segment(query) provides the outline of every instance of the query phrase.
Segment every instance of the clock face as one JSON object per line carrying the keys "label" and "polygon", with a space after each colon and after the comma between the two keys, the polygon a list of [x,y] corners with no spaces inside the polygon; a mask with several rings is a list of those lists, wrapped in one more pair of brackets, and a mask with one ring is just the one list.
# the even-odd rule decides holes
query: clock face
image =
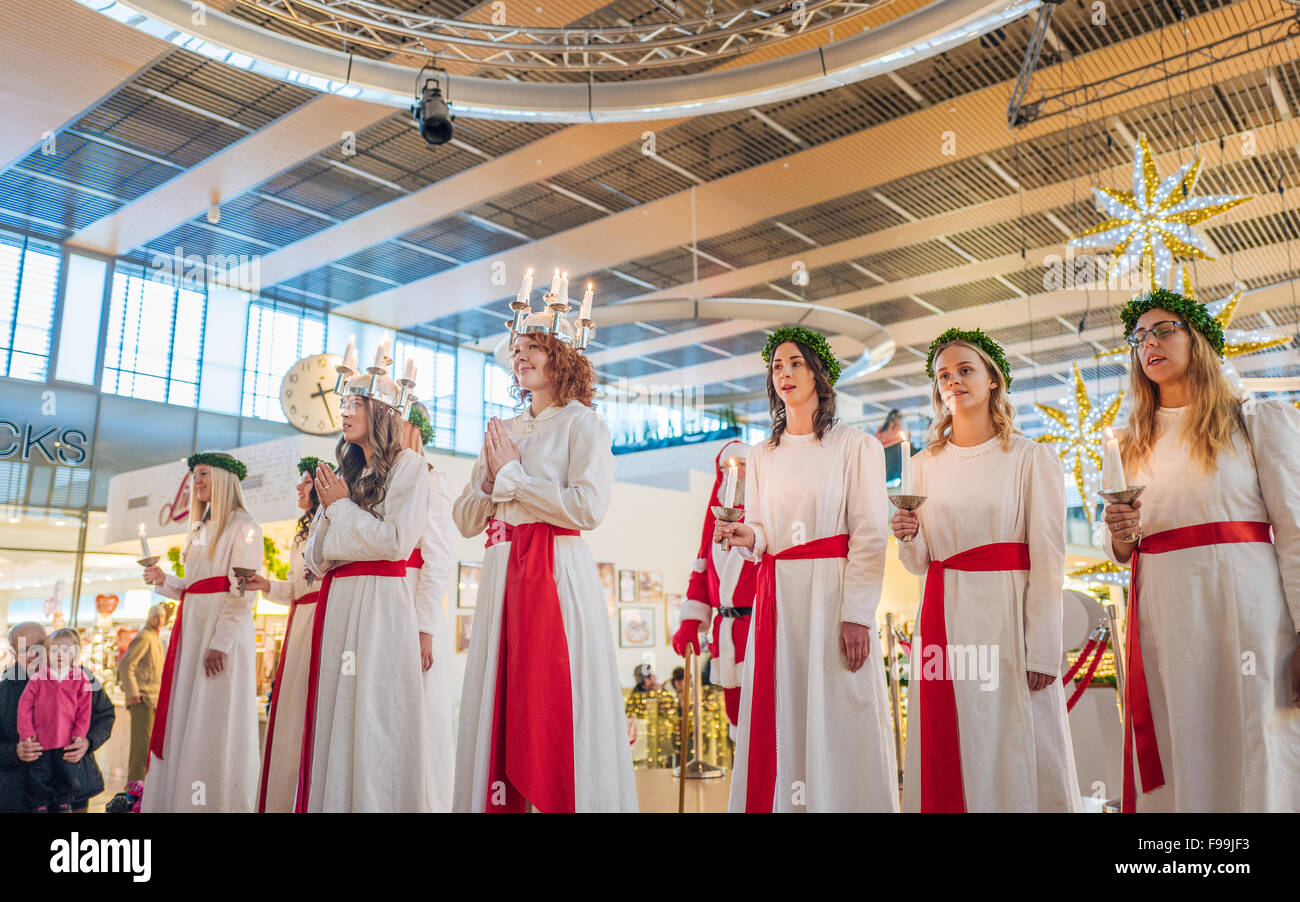
{"label": "clock face", "polygon": [[321,354],[307,357],[297,362],[287,372],[282,381],[280,399],[283,411],[289,423],[302,432],[315,435],[329,435],[341,431],[339,397],[335,390],[337,376],[336,367],[342,363],[338,355]]}

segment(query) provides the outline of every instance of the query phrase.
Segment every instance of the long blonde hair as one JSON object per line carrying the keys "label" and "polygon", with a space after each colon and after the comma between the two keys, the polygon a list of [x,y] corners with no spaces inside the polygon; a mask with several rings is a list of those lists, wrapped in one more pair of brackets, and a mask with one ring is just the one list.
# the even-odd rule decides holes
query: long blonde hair
{"label": "long blonde hair", "polygon": [[[1014,428],[1015,409],[1008,400],[1006,379],[1001,371],[986,352],[974,344],[961,340],[956,340],[943,345],[936,349],[934,357],[935,362],[944,350],[956,346],[968,348],[975,352],[996,384],[989,394],[989,410],[997,436],[1003,451],[1009,451],[1011,437],[1019,432]],[[932,406],[934,417],[928,432],[927,450],[933,454],[939,453],[951,440],[953,415],[942,400],[937,375],[932,384]]]}
{"label": "long blonde hair", "polygon": [[[1216,469],[1218,455],[1224,447],[1236,453],[1232,441],[1233,429],[1244,428],[1241,416],[1241,401],[1235,397],[1222,373],[1217,355],[1207,339],[1196,329],[1189,326],[1186,331],[1190,338],[1190,350],[1187,377],[1189,384],[1188,414],[1183,418],[1181,441],[1202,472],[1210,473]],[[1136,348],[1130,352],[1130,393],[1134,400],[1127,427],[1120,436],[1121,455],[1127,472],[1132,473],[1149,459],[1161,431],[1157,412],[1160,406],[1159,387],[1144,373]]]}
{"label": "long blonde hair", "polygon": [[192,541],[197,530],[206,523],[208,535],[207,542],[207,556],[212,559],[221,535],[235,512],[246,510],[240,480],[232,473],[220,467],[210,466],[210,502],[201,502],[191,486],[191,501],[189,521],[190,541]]}

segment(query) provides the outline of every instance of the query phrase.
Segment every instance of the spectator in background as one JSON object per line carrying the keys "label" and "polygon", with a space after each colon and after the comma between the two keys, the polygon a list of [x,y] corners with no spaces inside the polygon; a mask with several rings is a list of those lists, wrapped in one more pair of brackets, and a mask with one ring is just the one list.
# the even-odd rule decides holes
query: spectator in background
{"label": "spectator in background", "polygon": [[888,413],[884,423],[875,433],[875,437],[885,449],[898,444],[903,440],[902,419],[900,410],[892,409]]}
{"label": "spectator in background", "polygon": [[149,608],[145,625],[133,639],[118,665],[119,677],[131,723],[129,762],[127,776],[127,783],[143,780],[147,762],[148,748],[152,731],[165,656],[159,632],[164,619],[163,608],[158,604]]}
{"label": "spectator in background", "polygon": [[638,664],[634,671],[635,686],[632,691],[636,693],[651,693],[660,691],[662,685],[657,679],[652,665],[648,663]]}
{"label": "spectator in background", "polygon": [[[26,790],[29,765],[40,757],[43,750],[37,741],[18,738],[18,704],[29,678],[29,673],[44,663],[45,630],[38,622],[24,622],[12,627],[8,639],[16,654],[16,663],[0,677],[0,813],[30,812],[32,806]],[[91,676],[93,689],[90,726],[86,736],[64,747],[64,761],[81,764],[78,777],[83,797],[73,801],[71,807],[74,812],[85,811],[91,798],[103,791],[105,782],[92,754],[110,737],[115,717],[114,708],[99,680],[83,667],[83,671]]]}
{"label": "spectator in background", "polygon": [[18,736],[36,741],[43,749],[39,757],[26,767],[28,802],[37,813],[70,813],[73,802],[82,797],[79,763],[68,760],[62,750],[84,739],[89,730],[91,710],[91,676],[76,664],[81,649],[78,634],[74,629],[59,629],[46,640],[46,665],[32,669],[18,706]]}

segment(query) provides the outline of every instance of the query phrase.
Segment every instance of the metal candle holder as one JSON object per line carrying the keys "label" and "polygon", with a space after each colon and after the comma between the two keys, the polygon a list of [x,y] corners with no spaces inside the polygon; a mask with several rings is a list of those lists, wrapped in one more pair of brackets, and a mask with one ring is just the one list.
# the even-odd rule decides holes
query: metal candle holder
{"label": "metal candle holder", "polygon": [[[1131,486],[1121,490],[1099,491],[1098,493],[1107,504],[1132,504],[1142,493],[1145,488],[1144,484],[1136,486]],[[1134,542],[1141,539],[1141,529],[1137,533],[1125,537],[1123,541],[1128,542]]]}
{"label": "metal candle holder", "polygon": [[525,320],[532,312],[530,301],[518,295],[515,300],[511,301],[509,306],[513,313],[513,319],[504,323],[510,331],[510,345],[512,346],[523,326]]}
{"label": "metal candle holder", "polygon": [[[710,509],[717,520],[728,523],[737,522],[743,519],[745,512],[743,508],[733,508],[720,505],[713,505]],[[723,550],[726,551],[730,550],[730,541],[728,537],[723,537],[720,541]]]}
{"label": "metal candle holder", "polygon": [[578,338],[575,344],[576,349],[585,351],[589,344],[590,340],[594,338],[596,327],[594,320],[588,318],[578,320]]}
{"label": "metal candle holder", "polygon": [[147,569],[157,564],[160,559],[160,556],[155,555],[146,557],[137,560],[137,562],[143,569]]}
{"label": "metal candle holder", "polygon": [[337,373],[335,391],[336,395],[342,396],[344,387],[346,382],[355,375],[355,371],[348,367],[343,365],[337,365],[335,368]]}
{"label": "metal candle holder", "polygon": [[544,296],[547,309],[552,317],[550,331],[557,336],[561,334],[560,324],[563,320],[564,315],[568,313],[571,307],[566,299],[554,294],[549,293]]}
{"label": "metal candle holder", "polygon": [[246,592],[246,580],[257,573],[257,568],[236,567],[231,568],[237,577],[238,589],[241,594]]}
{"label": "metal candle holder", "polygon": [[402,389],[399,399],[399,407],[404,411],[409,411],[409,404],[417,400],[414,396],[412,391],[415,385],[415,381],[404,378],[395,381]]}
{"label": "metal candle holder", "polygon": [[[926,501],[928,496],[911,494],[892,494],[887,496],[891,504],[897,509],[902,510],[913,511],[917,509]],[[910,542],[915,536],[911,536],[899,540],[903,542]]]}

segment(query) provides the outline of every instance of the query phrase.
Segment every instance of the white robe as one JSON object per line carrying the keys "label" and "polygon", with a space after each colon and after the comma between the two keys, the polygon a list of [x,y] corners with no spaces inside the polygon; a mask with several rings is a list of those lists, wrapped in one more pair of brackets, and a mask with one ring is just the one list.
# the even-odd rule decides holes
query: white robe
{"label": "white robe", "polygon": [[[511,524],[546,522],[559,527],[592,530],[599,525],[609,506],[614,470],[610,433],[600,415],[575,400],[562,407],[549,407],[531,422],[526,412],[505,422],[522,458],[501,468],[491,498],[479,490],[487,469],[481,453],[468,483],[453,507],[453,515],[463,536],[482,536],[491,516]],[[635,780],[609,618],[597,567],[582,536],[559,536],[554,539],[554,574],[569,654],[574,732],[575,811],[638,811]],[[491,737],[501,637],[501,620],[510,543],[503,542],[486,549],[461,700],[453,810],[482,812],[487,809]]]}
{"label": "white robe", "polygon": [[[175,658],[162,759],[150,754],[141,807],[142,812],[208,811],[213,812],[252,812],[255,808],[260,768],[253,621],[254,592],[231,592],[189,594],[184,598],[180,642]],[[208,578],[228,576],[232,590],[237,588],[233,567],[261,568],[263,553],[261,529],[245,511],[232,513],[209,558],[207,542],[213,541],[206,526],[195,533],[185,550],[185,580],[169,575],[157,591],[163,596],[179,600],[185,586]],[[226,653],[224,672],[211,678],[204,673],[205,656],[210,649]],[[244,540],[248,529],[254,530],[251,542]]]}
{"label": "white robe", "polygon": [[[293,605],[288,631],[282,643],[281,654],[282,665],[273,691],[275,699],[274,721],[268,723],[267,740],[271,746],[269,757],[264,753],[262,778],[266,783],[265,812],[293,812],[300,764],[302,733],[304,725],[312,630],[315,602]],[[308,583],[308,573],[303,556],[306,541],[295,537],[290,548],[290,567],[287,580],[272,580],[268,597],[279,604],[290,605],[293,601],[319,589],[320,580]]]}
{"label": "white robe", "polygon": [[[900,560],[911,573],[925,576],[929,563],[989,543],[1029,543],[1030,570],[991,572],[946,571],[944,614],[948,645],[975,648],[976,672],[957,672],[953,680],[966,810],[970,812],[1080,811],[1082,806],[1068,724],[1063,685],[1062,592],[1065,558],[1065,480],[1059,457],[1051,447],[1017,435],[1004,452],[997,437],[974,447],[947,446],[936,455],[923,451],[910,458],[914,492],[928,496],[918,512],[922,529],[911,542],[899,542]],[[912,647],[903,805],[905,811],[920,811],[921,678],[926,640],[917,628]],[[1027,684],[1027,670],[1057,677],[1047,688],[1031,693]]]}
{"label": "white robe", "polygon": [[[423,716],[424,694],[414,602],[405,574],[401,577],[350,576],[334,579],[329,590],[321,647],[309,811],[419,812],[425,810],[429,794],[429,762]],[[403,450],[392,465],[378,518],[345,498],[318,512],[311,529],[305,554],[307,565],[322,578],[332,567],[354,561],[407,561],[427,528],[430,483],[424,458],[413,451]]]}
{"label": "white robe", "polygon": [[[1233,436],[1237,453],[1221,452],[1214,473],[1202,473],[1180,442],[1184,408],[1159,408],[1160,433],[1149,461],[1127,477],[1128,485],[1144,485],[1139,519],[1145,536],[1183,526],[1222,521],[1269,521],[1273,527],[1275,544],[1253,543],[1220,544],[1142,556],[1139,615],[1141,649],[1165,786],[1143,795],[1134,755],[1137,811],[1300,811],[1300,709],[1291,706],[1288,676],[1300,611],[1300,412],[1285,402],[1257,401],[1247,404],[1242,414],[1254,445],[1254,461],[1239,431]],[[1109,540],[1105,552],[1115,561]]]}
{"label": "white robe", "polygon": [[431,485],[426,529],[419,542],[424,567],[408,570],[407,579],[414,600],[418,632],[431,634],[433,638],[433,664],[423,675],[424,711],[430,777],[427,811],[442,813],[451,812],[454,765],[454,749],[449,694],[451,644],[442,601],[452,580],[455,562],[452,544],[453,523],[450,511],[455,494],[450,477],[436,470],[429,470]]}
{"label": "white robe", "polygon": [[[747,462],[746,523],[755,529],[755,548],[746,555],[754,560],[813,540],[848,533],[848,559],[783,560],[776,563],[777,622],[775,655],[776,773],[774,811],[826,811],[893,812],[898,810],[897,772],[881,645],[876,636],[875,615],[883,585],[887,531],[883,449],[873,437],[838,423],[819,442],[814,435],[785,435],[776,449],[764,441],[753,446]],[[733,811],[745,811],[749,740],[758,622],[754,620],[746,654],[729,808]],[[847,669],[839,646],[842,621],[872,627],[869,657],[856,674]]]}

